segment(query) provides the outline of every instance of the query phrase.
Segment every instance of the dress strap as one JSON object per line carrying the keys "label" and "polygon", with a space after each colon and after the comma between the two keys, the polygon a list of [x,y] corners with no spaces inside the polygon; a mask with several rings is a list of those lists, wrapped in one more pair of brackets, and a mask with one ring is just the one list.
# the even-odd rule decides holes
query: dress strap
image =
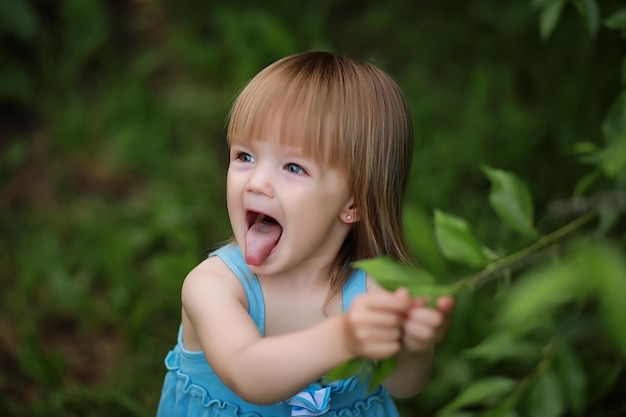
{"label": "dress strap", "polygon": [[260,284],[256,276],[249,269],[238,245],[231,243],[216,250],[208,255],[210,256],[218,256],[231,270],[239,280],[245,291],[248,303],[248,313],[254,321],[261,334],[264,335],[264,325],[265,318],[264,303],[262,291]]}
{"label": "dress strap", "polygon": [[365,293],[367,289],[367,276],[364,270],[356,269],[352,274],[344,285],[342,289],[342,296],[343,312],[347,311],[351,304],[354,298],[358,295]]}

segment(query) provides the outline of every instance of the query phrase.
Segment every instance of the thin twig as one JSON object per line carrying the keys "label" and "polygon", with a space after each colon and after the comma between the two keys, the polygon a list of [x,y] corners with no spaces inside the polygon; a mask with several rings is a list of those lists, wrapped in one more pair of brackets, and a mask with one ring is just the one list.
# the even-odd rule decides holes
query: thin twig
{"label": "thin twig", "polygon": [[482,270],[468,277],[463,278],[454,284],[458,287],[468,287],[472,289],[485,284],[493,279],[493,277],[501,276],[504,270],[512,268],[516,265],[519,266],[522,261],[535,254],[540,250],[549,245],[554,243],[577,230],[593,219],[598,214],[594,211],[590,211],[562,227],[548,234],[541,237],[530,245],[520,250],[493,262],[489,264]]}

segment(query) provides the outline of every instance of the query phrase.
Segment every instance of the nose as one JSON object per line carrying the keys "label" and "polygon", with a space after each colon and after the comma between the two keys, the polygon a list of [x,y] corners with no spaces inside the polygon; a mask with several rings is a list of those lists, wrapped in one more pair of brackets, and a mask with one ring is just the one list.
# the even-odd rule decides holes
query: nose
{"label": "nose", "polygon": [[246,191],[256,194],[260,194],[265,195],[269,197],[273,197],[274,193],[273,180],[270,170],[262,165],[258,164],[251,172],[248,181],[246,185]]}

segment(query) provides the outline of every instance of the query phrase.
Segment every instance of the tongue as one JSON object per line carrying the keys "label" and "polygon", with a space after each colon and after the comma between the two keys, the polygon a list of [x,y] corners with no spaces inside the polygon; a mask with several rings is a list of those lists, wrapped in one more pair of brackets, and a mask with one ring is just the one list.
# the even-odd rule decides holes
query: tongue
{"label": "tongue", "polygon": [[246,245],[245,262],[250,265],[257,266],[261,264],[269,255],[272,250],[276,245],[281,235],[282,229],[278,224],[271,222],[260,221],[255,223],[250,227],[246,236]]}

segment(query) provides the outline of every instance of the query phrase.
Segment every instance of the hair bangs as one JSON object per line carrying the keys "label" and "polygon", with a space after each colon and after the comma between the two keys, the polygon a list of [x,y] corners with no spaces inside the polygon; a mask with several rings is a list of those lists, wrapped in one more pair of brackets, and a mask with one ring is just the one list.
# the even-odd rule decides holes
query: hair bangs
{"label": "hair bangs", "polygon": [[277,143],[281,145],[300,148],[304,156],[309,157],[332,167],[347,168],[352,154],[352,148],[349,141],[340,139],[345,132],[345,121],[338,117],[343,104],[343,98],[338,94],[340,90],[322,76],[315,77],[275,65],[267,68],[245,86],[237,98],[229,117],[228,134],[229,145],[234,141],[262,140]]}

